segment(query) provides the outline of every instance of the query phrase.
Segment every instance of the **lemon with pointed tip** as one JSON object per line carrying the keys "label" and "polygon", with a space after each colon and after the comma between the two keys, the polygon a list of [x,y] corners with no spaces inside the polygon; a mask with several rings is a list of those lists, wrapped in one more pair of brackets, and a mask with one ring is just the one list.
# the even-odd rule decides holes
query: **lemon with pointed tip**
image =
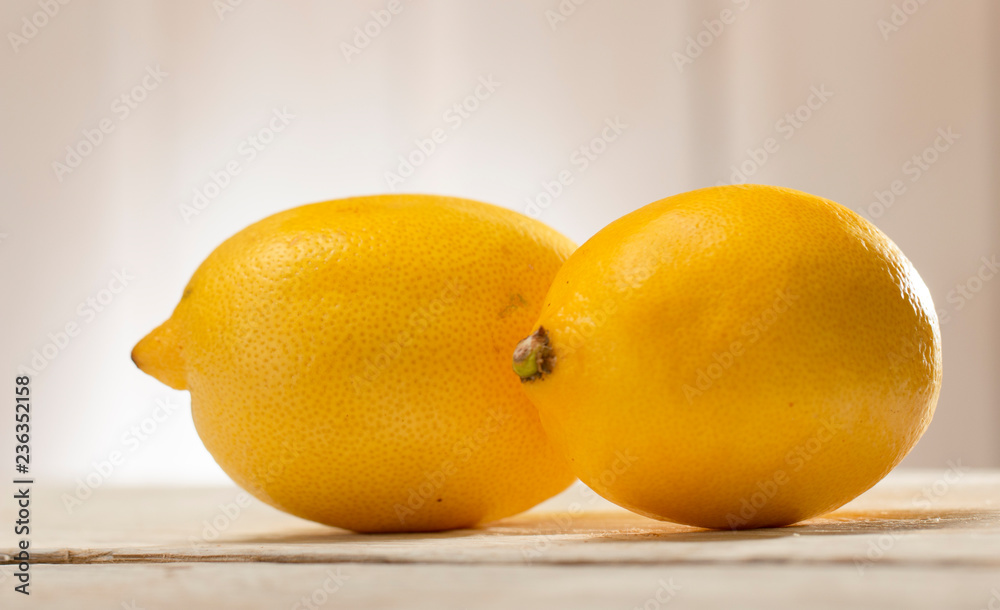
{"label": "lemon with pointed tip", "polygon": [[575,245],[539,222],[511,211],[475,201],[425,195],[388,195],[337,200],[303,206],[268,217],[223,242],[196,270],[171,317],[136,345],[131,357],[141,369],[173,388],[190,390],[195,424],[202,441],[225,472],[258,498],[289,513],[326,524],[364,532],[439,530],[471,526],[520,512],[566,488],[573,479],[566,463],[545,437],[536,413],[509,371],[509,348],[530,329],[553,277]]}
{"label": "lemon with pointed tip", "polygon": [[785,525],[836,509],[876,483],[907,455],[932,420],[942,377],[939,327],[929,290],[899,248],[868,221],[832,201],[789,189],[747,184],[703,189],[659,200],[612,223],[579,248],[557,274],[533,333],[517,347],[513,363],[552,440],[563,450],[579,478],[609,500],[647,516],[708,528],[743,528]]}

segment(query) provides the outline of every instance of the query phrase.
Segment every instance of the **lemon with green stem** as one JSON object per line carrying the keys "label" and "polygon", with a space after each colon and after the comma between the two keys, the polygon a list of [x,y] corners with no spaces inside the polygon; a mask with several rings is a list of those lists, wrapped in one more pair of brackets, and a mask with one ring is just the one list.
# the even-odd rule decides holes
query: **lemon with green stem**
{"label": "lemon with green stem", "polygon": [[557,273],[533,332],[515,348],[514,367],[524,390],[538,408],[547,434],[568,458],[577,477],[609,500],[650,517],[710,528],[743,528],[785,525],[836,509],[876,483],[904,458],[931,422],[942,379],[940,330],[931,296],[920,276],[896,245],[869,222],[835,202],[790,189],[753,185],[706,188],[658,201],[616,220],[580,247]]}

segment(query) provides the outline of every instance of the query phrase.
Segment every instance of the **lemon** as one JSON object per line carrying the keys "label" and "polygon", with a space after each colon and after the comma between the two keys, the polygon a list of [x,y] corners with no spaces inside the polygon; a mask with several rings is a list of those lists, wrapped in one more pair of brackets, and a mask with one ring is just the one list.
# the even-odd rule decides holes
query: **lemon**
{"label": "lemon", "polygon": [[531,329],[554,275],[575,245],[540,223],[509,210],[469,200],[421,195],[387,195],[329,201],[295,208],[264,219],[223,242],[196,270],[170,319],[136,344],[132,356],[138,367],[173,388],[190,390],[194,422],[206,447],[227,474],[265,503],[306,519],[363,532],[424,531],[465,527],[515,514],[561,491],[574,479],[566,463],[545,437],[537,413],[509,371],[509,349]]}
{"label": "lemon", "polygon": [[831,201],[790,189],[749,185],[708,188],[660,200],[611,223],[576,251],[557,274],[533,334],[516,348],[514,363],[551,439],[559,446],[579,478],[609,500],[649,517],[709,528],[748,528],[788,524],[833,510],[865,491],[891,470],[916,443],[932,419],[942,378],[939,326],[929,290],[896,245],[863,218]]}

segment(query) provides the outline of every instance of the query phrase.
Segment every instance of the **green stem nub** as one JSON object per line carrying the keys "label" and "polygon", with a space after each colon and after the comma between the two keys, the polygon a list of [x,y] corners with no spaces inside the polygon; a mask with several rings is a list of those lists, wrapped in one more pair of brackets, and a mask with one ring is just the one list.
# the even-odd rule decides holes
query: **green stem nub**
{"label": "green stem nub", "polygon": [[518,343],[513,355],[513,369],[519,376],[522,382],[532,381],[552,372],[556,358],[551,346],[547,332],[541,325],[535,332]]}

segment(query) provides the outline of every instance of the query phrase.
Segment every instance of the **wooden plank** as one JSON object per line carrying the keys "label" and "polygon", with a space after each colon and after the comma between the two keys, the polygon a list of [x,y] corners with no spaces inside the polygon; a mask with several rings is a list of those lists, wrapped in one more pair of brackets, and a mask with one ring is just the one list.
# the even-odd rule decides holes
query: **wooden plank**
{"label": "wooden plank", "polygon": [[0,583],[1,607],[71,608],[75,610],[237,608],[244,610],[366,609],[451,610],[570,609],[577,610],[705,608],[748,608],[829,610],[846,608],[965,609],[975,610],[1000,607],[1000,570],[979,568],[904,568],[880,565],[861,575],[851,566],[782,566],[747,564],[722,566],[499,566],[350,564],[324,565],[182,563],[166,565],[109,565],[37,566],[30,601],[22,598]]}
{"label": "wooden plank", "polygon": [[[741,532],[706,531],[647,519],[614,507],[578,486],[534,511],[477,529],[422,535],[360,535],[295,519],[253,500],[241,508],[238,489],[165,490],[101,489],[71,512],[65,508],[58,493],[39,491],[33,519],[33,561],[37,563],[88,564],[197,562],[519,564],[560,565],[653,565],[760,564],[843,565],[861,571],[875,565],[927,567],[935,565],[993,569],[1000,566],[1000,471],[958,471],[940,472],[898,472],[844,509],[793,527]],[[13,563],[14,548],[0,549],[0,564]]]}

